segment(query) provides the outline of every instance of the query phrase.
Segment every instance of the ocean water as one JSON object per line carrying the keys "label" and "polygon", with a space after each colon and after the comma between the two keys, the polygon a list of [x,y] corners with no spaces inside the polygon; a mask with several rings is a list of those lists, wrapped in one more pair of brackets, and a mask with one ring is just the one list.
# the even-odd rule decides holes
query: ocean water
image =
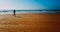
{"label": "ocean water", "polygon": [[[48,14],[59,13],[60,13],[60,11],[52,11],[40,10],[16,10],[16,14],[20,14],[24,13],[22,14],[28,13],[26,14],[31,13],[43,13],[46,14],[44,13]],[[0,14],[13,14],[13,10],[2,10],[1,9]]]}

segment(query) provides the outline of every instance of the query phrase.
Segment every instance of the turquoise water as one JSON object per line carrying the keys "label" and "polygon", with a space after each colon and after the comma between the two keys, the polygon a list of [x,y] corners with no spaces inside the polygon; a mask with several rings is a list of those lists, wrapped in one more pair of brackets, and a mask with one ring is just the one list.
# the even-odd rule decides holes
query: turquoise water
{"label": "turquoise water", "polygon": [[[31,11],[29,10],[21,10],[23,11],[19,10],[16,10],[16,14],[20,14],[25,13],[23,14],[28,13],[49,13],[47,14],[51,13],[49,14],[54,13],[59,13],[60,11],[46,11],[42,10],[44,11],[34,10],[36,11],[32,10]],[[3,10],[5,11],[0,11],[0,14],[13,14],[13,10]]]}

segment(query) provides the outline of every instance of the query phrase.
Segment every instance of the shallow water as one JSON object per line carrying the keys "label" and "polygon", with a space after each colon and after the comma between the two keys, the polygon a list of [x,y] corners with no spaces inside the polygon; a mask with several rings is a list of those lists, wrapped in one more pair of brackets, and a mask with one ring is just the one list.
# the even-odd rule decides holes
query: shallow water
{"label": "shallow water", "polygon": [[[20,10],[16,10],[16,14],[27,13],[47,13],[48,14],[59,13],[60,11],[36,11],[30,10],[32,11],[27,10],[23,11],[25,10],[22,11]],[[13,14],[13,11],[11,10],[12,11],[8,10],[3,10],[5,11],[0,11],[0,14]]]}

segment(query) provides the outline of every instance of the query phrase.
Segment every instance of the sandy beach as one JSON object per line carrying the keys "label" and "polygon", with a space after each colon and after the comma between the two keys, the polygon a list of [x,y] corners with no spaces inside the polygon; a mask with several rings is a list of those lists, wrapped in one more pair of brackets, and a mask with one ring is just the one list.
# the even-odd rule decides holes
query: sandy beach
{"label": "sandy beach", "polygon": [[17,14],[16,17],[12,16],[11,14],[7,14],[3,15],[0,14],[0,32],[60,32],[60,14]]}

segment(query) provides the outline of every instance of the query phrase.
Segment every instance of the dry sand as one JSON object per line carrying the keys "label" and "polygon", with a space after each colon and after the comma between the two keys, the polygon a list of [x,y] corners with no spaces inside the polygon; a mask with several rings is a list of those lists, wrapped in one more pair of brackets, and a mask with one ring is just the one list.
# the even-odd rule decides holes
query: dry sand
{"label": "dry sand", "polygon": [[0,15],[0,32],[60,32],[60,14],[17,14],[17,16],[15,17],[11,15],[5,14],[7,15]]}

